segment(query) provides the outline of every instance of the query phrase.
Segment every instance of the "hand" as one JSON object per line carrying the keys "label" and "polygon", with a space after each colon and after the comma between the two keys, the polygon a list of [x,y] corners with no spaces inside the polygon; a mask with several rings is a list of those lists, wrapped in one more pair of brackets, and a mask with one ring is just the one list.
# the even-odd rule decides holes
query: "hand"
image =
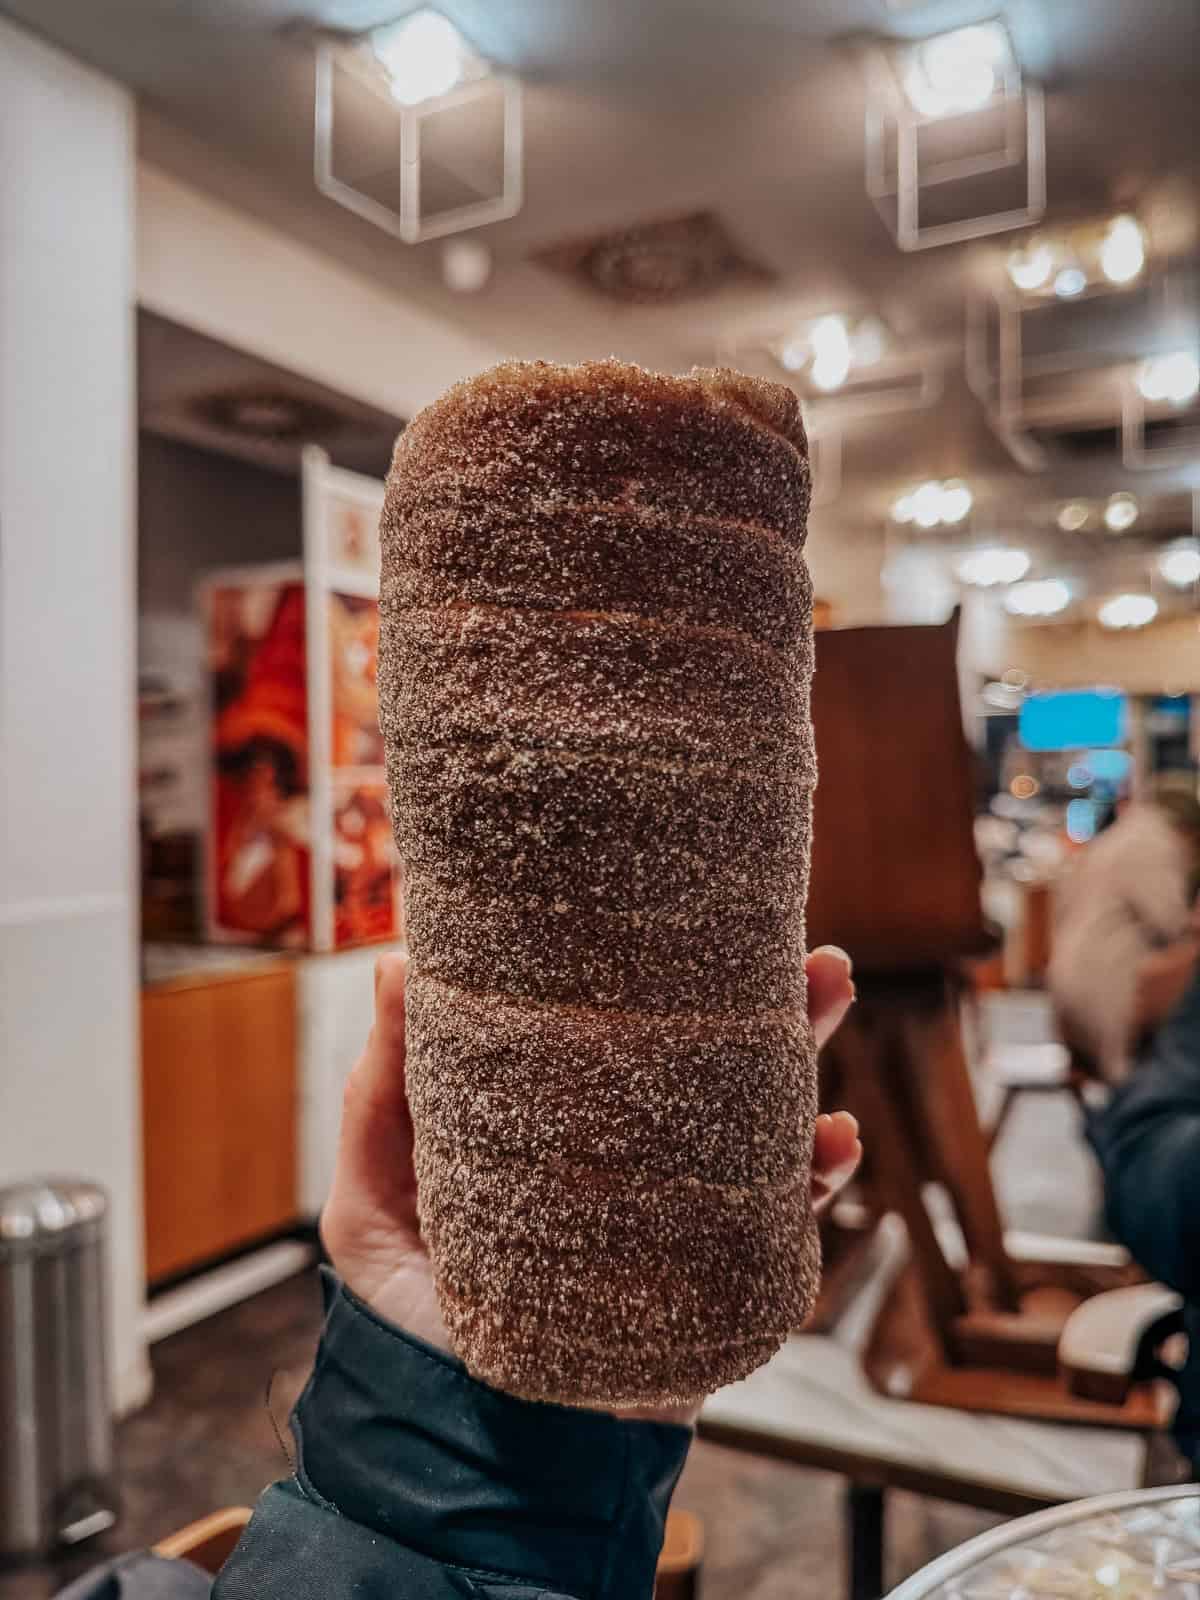
{"label": "hand", "polygon": [[[376,1021],[363,1053],[347,1081],[334,1180],[321,1222],[322,1239],[333,1265],[349,1288],[383,1317],[446,1351],[451,1347],[435,1294],[431,1263],[419,1232],[412,1124],[405,1093],[405,957],[386,954],[376,966]],[[857,1122],[848,1113],[818,1117],[813,1154],[813,1198],[818,1212],[826,1209],[854,1172],[861,1157]],[[849,960],[842,951],[827,947],[813,952],[808,959],[809,1014],[819,1048],[833,1034],[854,999]]]}

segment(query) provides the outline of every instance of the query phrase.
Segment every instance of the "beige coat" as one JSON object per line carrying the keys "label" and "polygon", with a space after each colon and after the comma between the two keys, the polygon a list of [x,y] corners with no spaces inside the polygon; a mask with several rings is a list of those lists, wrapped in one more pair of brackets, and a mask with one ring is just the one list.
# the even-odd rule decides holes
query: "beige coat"
{"label": "beige coat", "polygon": [[1152,804],[1135,805],[1085,849],[1056,894],[1054,944],[1048,975],[1049,987],[1066,1036],[1091,1056],[1108,1082],[1120,1082],[1130,1071],[1133,1051],[1139,966],[1148,954],[1184,936],[1190,929],[1189,879],[1191,862],[1186,840],[1162,810]]}

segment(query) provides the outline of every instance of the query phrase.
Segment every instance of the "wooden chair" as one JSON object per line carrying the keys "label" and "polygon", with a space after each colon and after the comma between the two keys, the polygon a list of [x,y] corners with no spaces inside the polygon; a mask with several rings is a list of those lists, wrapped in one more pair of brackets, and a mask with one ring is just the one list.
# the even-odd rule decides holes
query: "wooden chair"
{"label": "wooden chair", "polygon": [[189,1560],[206,1572],[216,1575],[232,1552],[252,1514],[248,1507],[230,1507],[213,1513],[186,1526],[164,1539],[155,1546],[155,1553],[165,1558]]}
{"label": "wooden chair", "polygon": [[[703,1555],[703,1528],[699,1518],[689,1512],[673,1509],[668,1514],[664,1542],[656,1573],[655,1600],[696,1600]],[[231,1554],[252,1514],[247,1507],[231,1507],[214,1513],[182,1528],[159,1543],[154,1552],[167,1559],[187,1559],[214,1576]]]}
{"label": "wooden chair", "polygon": [[[882,1392],[932,1404],[1046,1419],[1153,1427],[1165,1420],[1165,1398],[1153,1384],[1132,1384],[1119,1407],[1073,1392],[1058,1371],[1058,1343],[1070,1314],[1092,1294],[1130,1284],[1139,1276],[1118,1252],[1039,1249],[1035,1260],[1018,1260],[1009,1248],[989,1171],[989,1142],[980,1122],[959,1023],[956,974],[962,962],[992,942],[981,907],[971,758],[962,726],[956,661],[957,617],[942,626],[869,628],[819,633],[812,707],[821,777],[816,791],[809,942],[838,942],[855,961],[858,1003],[824,1055],[825,1104],[847,1104],[867,1130],[866,1186],[875,1213],[896,1212],[907,1227],[912,1262],[883,1307],[864,1357],[868,1374]],[[941,1198],[940,1214],[929,1208],[931,1187]]]}

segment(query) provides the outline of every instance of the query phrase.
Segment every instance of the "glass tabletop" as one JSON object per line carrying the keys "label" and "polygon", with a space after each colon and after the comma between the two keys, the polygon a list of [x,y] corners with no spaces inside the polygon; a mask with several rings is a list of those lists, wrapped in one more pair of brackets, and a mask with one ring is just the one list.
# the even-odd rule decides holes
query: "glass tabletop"
{"label": "glass tabletop", "polygon": [[1200,1600],[1200,1486],[1194,1485],[1105,1496],[1017,1519],[945,1555],[892,1592],[889,1600]]}

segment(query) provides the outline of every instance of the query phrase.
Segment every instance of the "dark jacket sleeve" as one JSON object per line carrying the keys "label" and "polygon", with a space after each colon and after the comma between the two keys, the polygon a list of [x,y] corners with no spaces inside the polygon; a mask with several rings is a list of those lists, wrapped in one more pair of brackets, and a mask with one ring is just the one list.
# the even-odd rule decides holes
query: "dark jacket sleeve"
{"label": "dark jacket sleeve", "polygon": [[520,1401],[472,1379],[460,1363],[380,1319],[331,1275],[326,1276],[327,1315],[314,1372],[291,1418],[297,1454],[294,1478],[269,1489],[214,1589],[214,1600],[349,1600],[452,1600],[650,1600],[669,1499],[687,1454],[691,1431],[670,1425],[620,1421],[606,1414]]}

